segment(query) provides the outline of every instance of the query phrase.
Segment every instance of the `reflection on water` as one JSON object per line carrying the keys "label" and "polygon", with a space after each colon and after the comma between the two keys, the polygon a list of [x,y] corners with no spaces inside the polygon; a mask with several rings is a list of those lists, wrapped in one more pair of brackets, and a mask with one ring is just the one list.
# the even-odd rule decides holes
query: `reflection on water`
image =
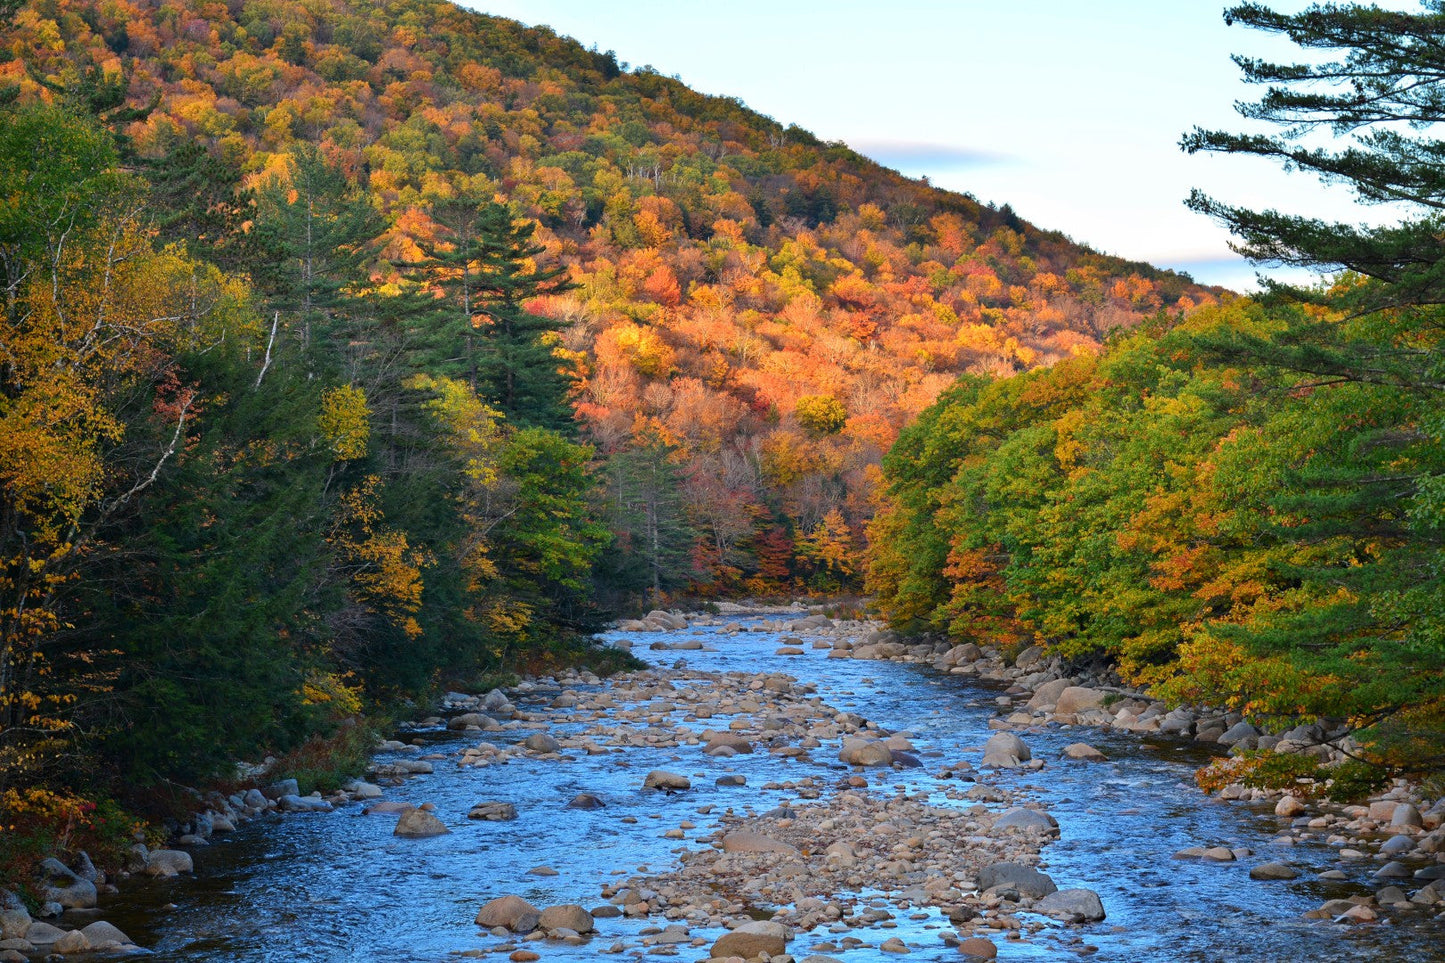
{"label": "reflection on water", "polygon": [[[667,867],[688,843],[662,836],[687,818],[698,824],[689,841],[707,835],[726,810],[763,812],[797,796],[759,788],[763,783],[823,774],[830,783],[843,769],[827,746],[812,753],[818,765],[786,763],[765,753],[715,760],[694,747],[663,749],[633,747],[556,762],[520,760],[484,769],[456,769],[450,760],[386,793],[388,798],[433,805],[452,833],[427,839],[398,839],[391,834],[395,817],[362,815],[358,805],[331,813],[259,819],[195,852],[196,879],[131,881],[103,914],[163,961],[439,961],[499,944],[471,923],[483,901],[513,892],[536,904],[601,904],[600,887],[618,876]],[[1350,867],[1347,882],[1318,881],[1311,873],[1338,866],[1325,846],[1279,847],[1270,843],[1280,825],[1271,812],[1208,799],[1192,787],[1192,773],[1209,758],[1201,747],[1110,732],[1057,728],[1023,733],[1035,756],[1050,762],[1042,772],[1001,773],[991,779],[1032,792],[1060,821],[1063,836],[1045,850],[1046,869],[1061,887],[1083,886],[1099,892],[1110,918],[1087,928],[1051,926],[1028,941],[1000,941],[1000,960],[1055,960],[1086,952],[1099,961],[1445,961],[1438,925],[1418,913],[1387,925],[1353,928],[1303,921],[1300,915],[1327,899],[1369,891],[1370,861]],[[922,666],[825,658],[826,651],[806,649],[803,656],[777,656],[778,635],[691,629],[645,639],[705,638],[716,651],[659,652],[669,666],[681,655],[691,669],[703,671],[783,671],[815,684],[826,703],[911,735],[925,768],[896,771],[874,779],[885,792],[894,786],[932,793],[932,803],[949,806],[934,775],[948,761],[977,760],[996,710],[995,691],[965,677],[940,675]],[[658,920],[599,920],[601,935],[582,948],[533,943],[545,960],[590,960],[619,939],[636,945],[640,932]],[[912,920],[899,913],[896,929],[855,932],[874,945],[894,935],[917,947],[913,960],[958,959],[938,941],[939,918]],[[1173,853],[1190,845],[1251,848],[1256,855],[1231,864],[1176,860]],[[641,790],[643,776],[655,767],[692,775],[694,790],[669,797]],[[482,799],[512,802],[520,816],[513,822],[469,821],[464,815]],[[1284,860],[1304,871],[1294,882],[1254,882],[1247,877],[1251,865]],[[1105,763],[1058,761],[1063,746],[1083,739],[1110,757]],[[603,810],[568,810],[565,804],[580,791],[604,798]],[[874,948],[835,954],[852,963],[899,959]],[[556,690],[513,699],[523,710],[540,711]],[[437,734],[438,749],[455,751],[479,739]],[[826,936],[800,936],[789,948],[799,958]],[[713,781],[727,772],[746,775],[747,787],[718,787]],[[521,741],[529,730],[486,733],[489,742]],[[682,959],[702,958],[706,949],[682,949]],[[556,876],[531,874],[544,865]]]}

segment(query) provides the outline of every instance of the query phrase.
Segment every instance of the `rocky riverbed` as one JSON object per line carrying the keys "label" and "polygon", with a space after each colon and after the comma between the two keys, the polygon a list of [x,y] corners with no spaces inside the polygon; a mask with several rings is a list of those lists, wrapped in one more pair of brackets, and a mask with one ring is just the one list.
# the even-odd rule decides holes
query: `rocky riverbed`
{"label": "rocky riverbed", "polygon": [[[604,682],[584,673],[530,680],[504,693],[452,694],[437,716],[417,720],[381,749],[368,776],[329,798],[299,796],[289,784],[218,800],[174,851],[195,857],[194,877],[137,876],[101,902],[106,915],[161,960],[547,959],[639,958],[845,960],[1005,958],[1412,960],[1443,959],[1435,884],[1440,805],[1397,793],[1358,810],[1236,789],[1232,803],[1205,798],[1188,781],[1234,723],[1199,712],[1172,733],[1180,716],[1096,678],[1065,679],[1037,652],[1006,665],[992,652],[965,647],[904,648],[872,624],[837,622],[795,610],[686,617],[664,612],[609,634],[656,666]],[[71,910],[57,928],[73,932],[84,919]]]}

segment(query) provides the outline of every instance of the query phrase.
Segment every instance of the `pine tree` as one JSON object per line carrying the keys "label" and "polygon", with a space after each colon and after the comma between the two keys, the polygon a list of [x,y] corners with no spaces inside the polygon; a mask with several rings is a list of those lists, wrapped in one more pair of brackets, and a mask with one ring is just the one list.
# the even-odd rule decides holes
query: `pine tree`
{"label": "pine tree", "polygon": [[415,340],[422,349],[418,365],[433,373],[462,378],[502,412],[510,425],[570,430],[573,424],[567,396],[570,385],[555,354],[557,326],[553,321],[525,310],[527,300],[568,289],[563,267],[539,268],[534,259],[546,249],[534,241],[535,222],[517,220],[507,204],[463,198],[433,207],[433,218],[442,229],[440,238],[424,246],[425,259],[400,266],[412,277],[446,291],[446,308],[420,319]]}
{"label": "pine tree", "polygon": [[[1445,416],[1445,316],[1445,251],[1439,244],[1445,213],[1445,144],[1434,127],[1445,118],[1445,0],[1427,0],[1418,14],[1354,5],[1316,4],[1297,14],[1281,14],[1253,2],[1228,9],[1225,20],[1284,35],[1306,49],[1337,56],[1293,65],[1236,56],[1247,81],[1267,86],[1259,102],[1239,106],[1243,116],[1283,127],[1276,137],[1196,129],[1183,140],[1184,150],[1261,155],[1349,188],[1363,204],[1401,203],[1409,212],[1399,224],[1377,227],[1332,223],[1315,217],[1246,209],[1193,192],[1187,204],[1225,223],[1238,238],[1235,249],[1255,262],[1347,271],[1335,283],[1310,290],[1266,281],[1275,301],[1310,303],[1310,310],[1276,308],[1277,331],[1268,335],[1230,331],[1195,340],[1215,360],[1271,367],[1294,376],[1293,392],[1312,416],[1295,427],[1314,440],[1272,484],[1274,528],[1267,536],[1295,549],[1297,561],[1275,573],[1309,603],[1226,633],[1260,659],[1285,657],[1338,696],[1332,710],[1365,727],[1379,758],[1411,766],[1440,765],[1445,756],[1439,725],[1445,714],[1445,622],[1438,614],[1445,603]],[[1324,129],[1350,141],[1317,147],[1303,138]]]}

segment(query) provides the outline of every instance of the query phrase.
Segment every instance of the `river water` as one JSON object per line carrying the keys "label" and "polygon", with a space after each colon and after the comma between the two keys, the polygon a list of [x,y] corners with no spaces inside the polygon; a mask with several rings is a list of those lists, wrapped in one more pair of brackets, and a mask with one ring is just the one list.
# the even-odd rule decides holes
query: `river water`
{"label": "river water", "polygon": [[[394,817],[362,815],[358,804],[329,813],[260,818],[193,851],[197,873],[194,879],[130,880],[102,913],[162,961],[377,961],[435,963],[491,950],[502,942],[472,924],[482,902],[513,892],[540,906],[565,903],[599,906],[601,885],[643,871],[661,871],[713,829],[723,811],[766,811],[797,796],[761,785],[816,774],[828,785],[846,772],[828,745],[814,752],[815,768],[762,753],[715,760],[696,748],[642,748],[549,762],[518,758],[503,766],[457,769],[451,759],[385,793],[389,799],[432,804],[452,833],[422,840],[393,837]],[[1061,888],[1080,885],[1100,893],[1108,919],[1083,927],[1054,924],[1021,940],[997,939],[1000,960],[1241,961],[1445,961],[1441,923],[1419,910],[1380,925],[1350,927],[1300,918],[1327,899],[1372,891],[1373,860],[1342,864],[1329,846],[1272,844],[1281,824],[1270,810],[1211,800],[1192,786],[1192,774],[1209,756],[1196,745],[1105,731],[1054,727],[1021,733],[1046,769],[987,774],[986,781],[1027,790],[1059,820],[1062,836],[1044,849],[1045,868]],[[947,676],[921,665],[826,658],[826,651],[806,648],[803,656],[779,656],[777,633],[697,628],[633,638],[669,642],[700,639],[714,651],[648,652],[659,664],[701,671],[785,672],[813,685],[826,703],[910,736],[924,767],[869,776],[877,791],[928,792],[946,806],[937,772],[943,760],[978,759],[997,712],[997,688],[967,676]],[[853,931],[869,945],[831,954],[851,963],[962,958],[938,938],[949,926],[934,913],[898,914],[895,928]],[[649,958],[669,952],[639,945],[645,930],[667,920],[599,919],[600,934],[583,947],[528,942],[544,961]],[[694,790],[670,796],[641,790],[642,776],[657,767],[693,775]],[[1174,859],[1180,848],[1220,845],[1252,849],[1256,855],[1230,864]],[[513,802],[521,817],[511,822],[469,822],[464,815],[480,799]],[[1247,877],[1250,866],[1280,859],[1303,871],[1295,881],[1255,882]],[[1111,761],[1094,763],[1060,760],[1062,747],[1078,740],[1096,745]],[[563,807],[584,790],[607,800],[605,809],[583,812]],[[789,943],[796,958],[835,935],[816,930]],[[558,690],[512,697],[519,709],[540,712]],[[438,750],[454,753],[479,736],[435,733]],[[914,947],[908,958],[875,947],[892,935]],[[748,787],[717,787],[714,777],[731,771],[747,776]],[[662,836],[685,819],[698,825],[681,841]],[[525,738],[525,730],[485,733],[497,745]],[[1344,869],[1352,878],[1338,883],[1317,880],[1324,869]],[[704,959],[707,949],[682,947],[678,959]],[[553,877],[530,873],[541,865],[557,870]],[[723,931],[692,931],[709,942]],[[760,620],[732,619],[752,629]]]}

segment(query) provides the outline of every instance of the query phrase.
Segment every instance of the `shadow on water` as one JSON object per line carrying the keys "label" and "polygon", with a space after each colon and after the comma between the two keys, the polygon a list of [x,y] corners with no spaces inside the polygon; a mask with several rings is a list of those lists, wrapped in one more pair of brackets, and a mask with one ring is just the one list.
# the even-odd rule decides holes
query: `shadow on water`
{"label": "shadow on water", "polygon": [[[162,961],[370,961],[433,963],[500,944],[471,923],[481,902],[514,892],[534,903],[600,905],[602,885],[641,870],[667,868],[726,812],[761,812],[799,797],[761,784],[813,775],[830,784],[845,771],[826,744],[809,765],[760,754],[721,760],[704,756],[698,747],[621,749],[554,762],[521,759],[484,769],[456,768],[452,758],[435,760],[436,772],[387,791],[387,798],[433,805],[452,833],[420,841],[393,837],[394,817],[362,815],[357,804],[333,813],[261,818],[195,852],[196,879],[130,881],[103,913]],[[1060,820],[1062,837],[1043,851],[1047,870],[1060,885],[1094,888],[1110,916],[1090,927],[1049,926],[1021,941],[998,940],[1002,960],[1253,961],[1445,961],[1439,925],[1418,910],[1377,926],[1347,927],[1300,918],[1326,899],[1373,891],[1368,876],[1376,864],[1362,860],[1345,883],[1317,880],[1316,873],[1340,863],[1324,845],[1284,848],[1272,843],[1281,825],[1271,812],[1209,799],[1193,788],[1192,773],[1210,757],[1202,747],[1105,731],[1054,727],[1021,732],[1045,770],[996,773],[983,778],[1030,793]],[[661,663],[707,672],[782,671],[814,684],[827,704],[909,734],[926,766],[872,778],[878,791],[930,792],[944,806],[940,765],[979,758],[999,691],[965,676],[945,676],[918,665],[826,658],[826,651],[806,648],[803,656],[777,656],[778,634],[699,628],[642,637],[648,642],[702,639],[714,649],[654,653]],[[853,963],[899,959],[875,946],[892,935],[917,948],[909,960],[960,960],[936,935],[948,925],[931,912],[916,920],[899,913],[895,928],[854,931],[871,945],[833,954]],[[659,920],[600,920],[601,935],[582,947],[528,943],[547,960],[590,960],[620,939],[636,947],[642,930]],[[666,797],[640,789],[644,775],[657,767],[693,776],[694,790]],[[1175,859],[1175,851],[1196,845],[1248,848],[1254,855],[1227,864]],[[468,821],[464,815],[481,799],[512,802],[520,816],[513,822]],[[1279,859],[1302,870],[1295,881],[1257,882],[1247,876],[1251,866]],[[1103,764],[1062,760],[1062,748],[1086,740],[1109,757]],[[480,737],[437,732],[426,749],[454,753]],[[608,805],[592,812],[564,808],[579,791],[599,794]],[[542,711],[555,690],[514,699],[523,710]],[[829,934],[800,935],[789,950],[799,958]],[[484,733],[495,744],[520,741],[531,729]],[[698,824],[682,842],[662,835],[689,818]],[[745,788],[715,786],[716,777],[734,772],[748,777]],[[683,959],[705,958],[706,946],[679,951]],[[720,723],[715,719],[687,722],[699,730]],[[710,942],[719,932],[693,931]],[[534,875],[544,865],[558,875]]]}

